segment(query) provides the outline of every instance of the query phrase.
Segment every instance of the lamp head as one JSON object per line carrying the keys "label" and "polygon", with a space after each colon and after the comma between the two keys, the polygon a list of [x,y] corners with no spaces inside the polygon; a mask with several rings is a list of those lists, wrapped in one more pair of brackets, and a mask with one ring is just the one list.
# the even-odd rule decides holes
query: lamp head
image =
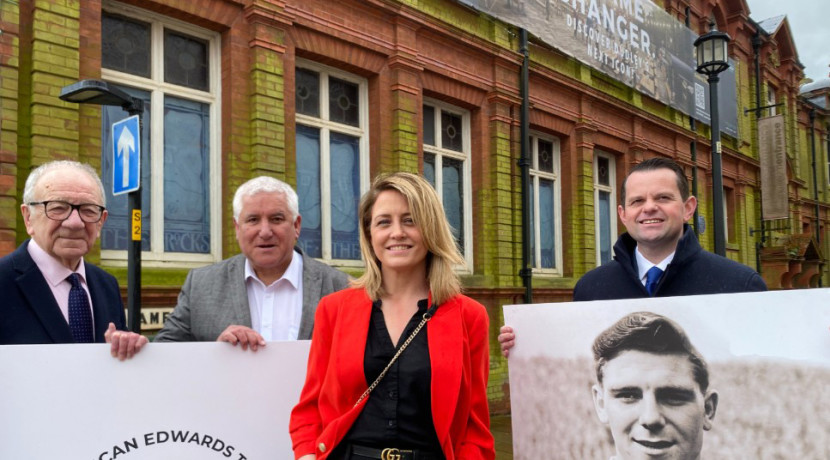
{"label": "lamp head", "polygon": [[731,39],[727,33],[713,29],[708,32],[700,36],[694,43],[696,49],[697,61],[697,72],[709,76],[715,76],[727,69],[729,67],[728,58],[728,44]]}
{"label": "lamp head", "polygon": [[67,102],[103,105],[119,106],[132,114],[140,114],[143,110],[143,101],[137,98],[131,96],[122,90],[103,81],[90,79],[88,80],[82,80],[62,88],[59,98]]}

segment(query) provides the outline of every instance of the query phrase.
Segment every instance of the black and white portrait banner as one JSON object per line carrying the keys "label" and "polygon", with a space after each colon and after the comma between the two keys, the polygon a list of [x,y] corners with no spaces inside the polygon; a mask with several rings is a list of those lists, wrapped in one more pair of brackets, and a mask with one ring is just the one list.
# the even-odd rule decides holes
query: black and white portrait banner
{"label": "black and white portrait banner", "polygon": [[[516,343],[508,356],[514,459],[589,459],[632,458],[637,452],[644,458],[697,458],[702,443],[702,458],[716,459],[737,458],[770,459],[775,458],[830,459],[830,341],[830,288],[753,293],[528,305],[504,306],[505,323],[515,329]],[[615,328],[616,339],[603,334],[603,348],[613,350],[597,365],[591,348],[601,333],[632,312],[649,312],[664,316],[680,327],[707,364],[708,380],[705,385],[692,361],[675,351],[661,353],[625,348],[612,349],[626,328]],[[647,334],[648,341],[667,332],[665,324]],[[708,395],[717,393],[714,402]]]}

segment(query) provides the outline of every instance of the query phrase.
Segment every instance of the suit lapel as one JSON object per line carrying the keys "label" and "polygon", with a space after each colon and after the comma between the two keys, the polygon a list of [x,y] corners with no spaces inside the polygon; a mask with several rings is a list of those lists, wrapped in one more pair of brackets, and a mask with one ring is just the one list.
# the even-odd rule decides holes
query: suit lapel
{"label": "suit lapel", "polygon": [[313,327],[314,316],[316,309],[316,299],[321,299],[322,281],[319,270],[314,269],[313,262],[305,254],[300,251],[303,258],[302,283],[303,295],[301,321],[298,335],[298,339],[303,340],[311,338]]}
{"label": "suit lapel", "polygon": [[458,301],[450,300],[439,307],[435,315],[427,324],[429,350],[432,373],[431,382],[433,420],[438,438],[442,446],[446,444],[459,396],[461,385],[465,334],[463,329],[460,305]]}
{"label": "suit lapel", "polygon": [[19,275],[16,279],[21,291],[43,326],[54,343],[74,343],[67,321],[62,314],[49,286],[39,269],[27,251],[28,241],[15,252],[14,259],[14,266]]}
{"label": "suit lapel", "polygon": [[229,324],[237,324],[252,328],[252,320],[246,284],[245,271],[245,267],[246,259],[244,255],[236,255],[229,268],[229,277],[227,283],[231,300],[227,306],[222,304],[215,306],[220,310],[233,309],[232,315],[233,319]]}
{"label": "suit lapel", "polygon": [[332,352],[332,356],[337,356],[344,368],[341,375],[352,380],[341,384],[343,388],[356,390],[357,394],[353,396],[354,401],[349,401],[352,405],[366,388],[370,382],[366,382],[364,367],[364,357],[371,316],[372,301],[362,288],[350,303],[340,305],[336,323],[340,340],[337,346],[344,347],[344,352]]}
{"label": "suit lapel", "polygon": [[[104,336],[109,324],[109,317],[114,323],[116,318],[112,318],[109,313],[111,306],[114,310],[120,307],[108,305],[113,300],[106,295],[106,289],[102,279],[94,272],[90,264],[86,264],[86,280],[92,303],[95,332],[95,342],[102,343],[106,340]],[[120,291],[116,294],[120,296]],[[117,323],[115,327],[120,327]]]}

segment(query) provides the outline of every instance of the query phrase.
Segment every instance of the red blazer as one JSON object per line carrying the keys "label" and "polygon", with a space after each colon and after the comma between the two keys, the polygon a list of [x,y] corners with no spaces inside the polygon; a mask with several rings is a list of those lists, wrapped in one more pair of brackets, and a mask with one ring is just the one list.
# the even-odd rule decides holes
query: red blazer
{"label": "red blazer", "polygon": [[[321,300],[316,313],[306,379],[299,402],[292,412],[289,426],[296,458],[314,453],[318,460],[325,459],[343,438],[365,405],[366,399],[358,407],[352,407],[368,386],[364,373],[364,352],[368,334],[372,302],[364,290],[352,288],[328,295]],[[462,459],[495,459],[494,440],[489,428],[489,412],[487,394],[487,383],[489,371],[489,320],[485,309],[481,304],[463,295],[458,295],[441,305],[426,325],[432,374],[431,389],[432,399],[431,404],[434,427],[447,460]]]}

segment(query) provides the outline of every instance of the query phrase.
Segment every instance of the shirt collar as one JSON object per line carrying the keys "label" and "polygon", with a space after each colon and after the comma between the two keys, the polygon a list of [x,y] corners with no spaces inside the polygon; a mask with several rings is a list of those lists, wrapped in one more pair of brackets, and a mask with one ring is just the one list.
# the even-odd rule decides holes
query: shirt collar
{"label": "shirt collar", "polygon": [[[288,281],[296,291],[299,287],[302,274],[303,263],[301,255],[296,250],[292,250],[292,259],[282,276],[270,285],[274,285],[284,280]],[[246,258],[244,272],[246,282],[249,278],[255,280],[264,286],[265,285],[257,276],[251,265],[250,260]]]}
{"label": "shirt collar", "polygon": [[[63,265],[59,261],[44,250],[37,244],[37,243],[31,238],[27,247],[28,252],[50,286],[55,287],[74,272]],[[77,270],[73,273],[78,273],[83,280],[86,281],[84,260],[81,257]]]}
{"label": "shirt collar", "polygon": [[638,269],[639,278],[643,281],[646,277],[646,273],[653,267],[656,266],[663,271],[665,271],[667,267],[673,259],[676,251],[673,252],[660,262],[655,264],[646,259],[639,250],[639,247],[635,247],[635,256]]}

